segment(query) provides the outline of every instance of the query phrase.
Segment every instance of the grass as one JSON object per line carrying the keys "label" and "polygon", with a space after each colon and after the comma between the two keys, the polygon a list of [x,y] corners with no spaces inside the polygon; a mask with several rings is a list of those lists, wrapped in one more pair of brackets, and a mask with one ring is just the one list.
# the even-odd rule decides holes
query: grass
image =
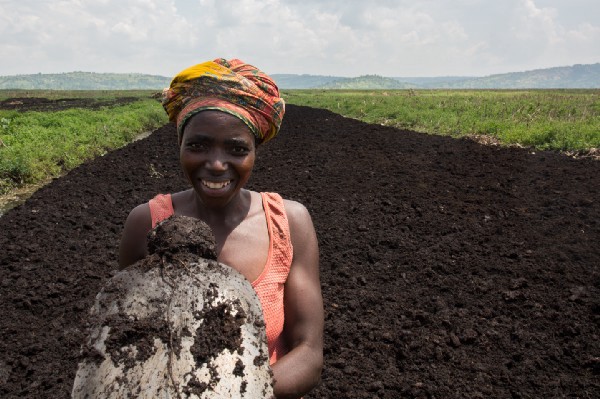
{"label": "grass", "polygon": [[545,150],[582,151],[600,147],[600,90],[379,90],[375,91],[329,90],[283,90],[283,96],[287,103],[328,109],[339,114],[364,121],[427,133],[458,137],[483,135],[492,137],[503,144],[518,144]]}
{"label": "grass", "polygon": [[105,106],[98,109],[75,108],[53,112],[24,112],[0,110],[0,194],[4,194],[16,188],[41,182],[60,175],[88,160],[131,142],[140,133],[152,130],[167,123],[167,117],[159,102],[148,97],[148,92],[50,92],[46,94],[39,92],[34,93],[22,91],[22,96],[14,95],[14,91],[1,91],[0,99],[24,96],[54,98],[94,98],[103,100],[120,97],[140,97],[137,101],[122,105]]}

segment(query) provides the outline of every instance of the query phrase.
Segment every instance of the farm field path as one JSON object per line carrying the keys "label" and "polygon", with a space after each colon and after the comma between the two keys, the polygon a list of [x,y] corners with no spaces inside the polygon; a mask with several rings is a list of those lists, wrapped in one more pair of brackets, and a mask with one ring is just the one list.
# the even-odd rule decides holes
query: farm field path
{"label": "farm field path", "polygon": [[[600,162],[588,159],[573,159],[561,154],[491,146],[363,123],[322,110],[289,105],[280,136],[259,149],[250,189],[276,192],[305,204],[312,214],[320,243],[322,282],[326,313],[323,383],[307,398],[475,398],[600,397]],[[187,187],[179,168],[176,134],[173,125],[165,125],[146,138],[87,163],[38,190],[28,201],[0,217],[0,398],[69,398],[81,345],[85,336],[85,317],[104,281],[115,273],[117,249],[123,223],[130,209],[161,192],[174,192]]]}

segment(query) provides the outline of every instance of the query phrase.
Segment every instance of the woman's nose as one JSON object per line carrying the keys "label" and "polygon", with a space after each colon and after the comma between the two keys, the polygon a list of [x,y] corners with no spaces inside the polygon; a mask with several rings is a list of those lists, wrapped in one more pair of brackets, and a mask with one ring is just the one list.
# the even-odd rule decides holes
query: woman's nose
{"label": "woman's nose", "polygon": [[209,153],[205,163],[207,169],[214,171],[223,171],[227,169],[227,163],[226,159],[221,151],[217,150],[214,150]]}

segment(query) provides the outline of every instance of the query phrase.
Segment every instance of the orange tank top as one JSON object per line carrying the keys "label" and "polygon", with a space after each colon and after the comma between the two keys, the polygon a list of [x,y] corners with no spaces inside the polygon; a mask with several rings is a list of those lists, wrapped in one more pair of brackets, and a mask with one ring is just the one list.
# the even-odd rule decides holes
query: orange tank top
{"label": "orange tank top", "polygon": [[[290,269],[293,256],[293,250],[291,241],[288,221],[282,198],[278,193],[260,193],[266,218],[269,236],[269,251],[266,264],[262,272],[256,280],[251,283],[259,298],[263,311],[266,328],[267,340],[271,365],[287,352],[282,333],[284,324],[284,286]],[[160,194],[149,201],[149,205],[152,219],[152,229],[161,221],[173,215],[174,211],[170,194]]]}

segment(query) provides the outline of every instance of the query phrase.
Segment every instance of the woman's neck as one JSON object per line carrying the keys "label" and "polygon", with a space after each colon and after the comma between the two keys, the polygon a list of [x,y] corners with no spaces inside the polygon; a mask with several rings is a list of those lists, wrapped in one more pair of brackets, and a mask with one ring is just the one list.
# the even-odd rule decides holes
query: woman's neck
{"label": "woman's neck", "polygon": [[250,210],[252,203],[252,196],[250,191],[242,189],[234,198],[222,207],[209,207],[201,201],[192,189],[192,195],[194,195],[196,210],[198,217],[209,225],[213,230],[228,231],[230,232],[246,218]]}

